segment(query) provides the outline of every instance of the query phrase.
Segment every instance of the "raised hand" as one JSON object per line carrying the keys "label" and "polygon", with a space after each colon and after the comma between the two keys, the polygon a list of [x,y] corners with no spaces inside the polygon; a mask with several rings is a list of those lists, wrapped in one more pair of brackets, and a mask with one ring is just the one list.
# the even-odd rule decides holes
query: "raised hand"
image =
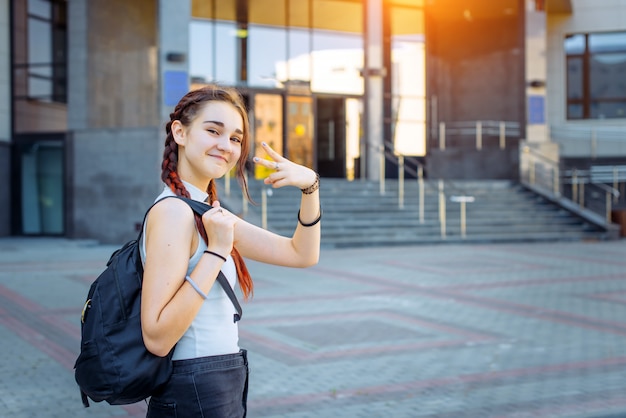
{"label": "raised hand", "polygon": [[288,186],[293,186],[304,189],[314,184],[316,180],[316,173],[312,169],[295,163],[285,158],[276,152],[267,144],[263,141],[262,145],[264,150],[271,160],[255,157],[253,161],[258,164],[275,171],[264,179],[264,183],[270,185],[274,188],[278,188]]}

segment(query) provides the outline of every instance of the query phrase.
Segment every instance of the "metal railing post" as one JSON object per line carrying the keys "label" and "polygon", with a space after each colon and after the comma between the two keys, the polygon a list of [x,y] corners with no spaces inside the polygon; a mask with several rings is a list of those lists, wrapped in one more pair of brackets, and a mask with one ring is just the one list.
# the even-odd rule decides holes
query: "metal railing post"
{"label": "metal railing post", "polygon": [[461,214],[460,212],[461,231],[461,236],[464,240],[466,237],[466,202],[465,200],[461,200],[460,205]]}
{"label": "metal railing post", "polygon": [[[248,211],[248,201],[244,192],[242,190],[242,216],[244,219],[247,215]],[[247,171],[244,170],[244,174],[245,184],[248,184],[248,175]]]}
{"label": "metal railing post", "polygon": [[382,195],[386,194],[385,193],[385,154],[384,145],[379,146],[380,153],[379,168],[380,171],[379,192]]}
{"label": "metal railing post", "polygon": [[506,127],[505,122],[501,121],[499,124],[499,141],[500,149],[504,150],[506,146]]}
{"label": "metal railing post", "polygon": [[476,149],[481,151],[482,147],[482,122],[477,120],[476,125]]}
{"label": "metal railing post", "polygon": [[[619,189],[619,175],[618,168],[614,166],[613,169],[613,188],[617,190]],[[619,195],[615,194],[613,198],[613,203],[617,203],[619,199]]]}
{"label": "metal railing post", "polygon": [[559,169],[556,165],[553,168],[553,192],[555,196],[559,196],[560,194],[559,170]]}
{"label": "metal railing post", "polygon": [[594,160],[596,158],[597,154],[597,136],[595,128],[594,130],[593,128],[592,133],[590,146],[591,150],[591,156]]}
{"label": "metal railing post", "polygon": [[439,180],[439,185],[438,183],[439,191],[439,214],[440,228],[441,238],[444,239],[446,238],[446,205],[444,191],[444,185],[443,180]]}
{"label": "metal railing post", "polygon": [[529,181],[531,185],[534,185],[535,183],[535,163],[533,159],[531,158],[529,161]]}
{"label": "metal railing post", "polygon": [[579,200],[579,205],[582,207],[586,206],[585,205],[585,185],[584,180],[580,182]]}
{"label": "metal railing post", "polygon": [[419,201],[419,220],[420,224],[424,224],[424,188],[423,171],[423,167],[420,165],[418,169],[418,179]]}
{"label": "metal railing post", "polygon": [[405,156],[401,155],[397,158],[399,159],[398,170],[399,170],[398,175],[399,182],[398,187],[399,187],[398,192],[398,207],[403,210],[404,206],[404,157]]}
{"label": "metal railing post", "polygon": [[610,191],[606,191],[606,221],[610,223],[611,221],[612,204],[611,203],[612,199],[611,197],[612,193]]}
{"label": "metal railing post", "polygon": [[229,170],[224,177],[225,187],[225,192],[226,196],[230,197],[231,190],[230,183],[231,171]]}
{"label": "metal railing post", "polygon": [[572,172],[572,201],[574,202],[578,202],[578,182],[577,169],[573,169]]}
{"label": "metal railing post", "polygon": [[267,229],[267,199],[268,189],[264,187],[262,190],[262,227],[263,229]]}
{"label": "metal railing post", "polygon": [[445,122],[440,122],[439,125],[439,149],[441,150],[445,150],[446,145],[445,141],[446,131]]}

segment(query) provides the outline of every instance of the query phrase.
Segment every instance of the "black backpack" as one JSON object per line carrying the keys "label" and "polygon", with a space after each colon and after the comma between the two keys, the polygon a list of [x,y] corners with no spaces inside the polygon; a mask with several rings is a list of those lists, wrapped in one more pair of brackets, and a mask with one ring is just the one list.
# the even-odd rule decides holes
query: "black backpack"
{"label": "black backpack", "polygon": [[[113,406],[135,403],[147,398],[168,380],[171,374],[173,349],[163,358],[148,352],[143,342],[140,319],[140,310],[143,267],[138,244],[143,231],[143,227],[137,239],[130,241],[111,255],[106,268],[91,285],[81,316],[81,342],[80,353],[75,364],[75,379],[79,386],[83,405],[89,407],[89,399],[96,402],[106,401]],[[226,292],[236,308],[235,321],[240,319],[242,311],[232,288],[221,271],[217,279]],[[189,199],[176,196],[189,204],[195,213],[201,216],[212,206]]]}

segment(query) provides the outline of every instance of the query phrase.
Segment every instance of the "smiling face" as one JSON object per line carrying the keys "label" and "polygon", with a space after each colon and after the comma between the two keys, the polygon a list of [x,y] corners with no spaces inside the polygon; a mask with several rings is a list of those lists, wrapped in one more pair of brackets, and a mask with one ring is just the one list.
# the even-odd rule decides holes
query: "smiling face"
{"label": "smiling face", "polygon": [[235,166],[241,155],[244,138],[244,121],[238,110],[231,104],[221,101],[209,101],[199,110],[189,126],[185,126],[178,120],[173,122],[171,128],[174,139],[178,145],[178,170],[179,176],[202,190],[206,190],[208,184],[211,179],[222,177]]}

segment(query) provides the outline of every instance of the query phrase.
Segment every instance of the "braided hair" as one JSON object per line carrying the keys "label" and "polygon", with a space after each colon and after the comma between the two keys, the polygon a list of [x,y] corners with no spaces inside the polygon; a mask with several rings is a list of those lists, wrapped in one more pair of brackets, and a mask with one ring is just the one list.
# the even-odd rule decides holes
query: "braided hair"
{"label": "braided hair", "polygon": [[[191,197],[178,175],[178,145],[175,141],[171,129],[172,121],[179,120],[183,126],[190,126],[204,105],[213,101],[219,101],[231,104],[241,115],[243,122],[243,136],[241,146],[241,154],[236,165],[236,176],[243,192],[249,201],[250,197],[245,176],[245,168],[250,148],[250,142],[249,121],[243,99],[237,90],[230,88],[214,85],[208,85],[196,90],[192,90],[182,97],[170,115],[170,120],[165,127],[166,135],[162,166],[161,180],[178,196]],[[243,259],[234,246],[231,253],[235,264],[238,280],[245,299],[253,294],[253,282]],[[216,183],[212,178],[206,191],[208,193],[210,202],[218,200]],[[208,244],[208,240],[205,228],[200,217],[194,214],[196,226],[204,241]]]}

